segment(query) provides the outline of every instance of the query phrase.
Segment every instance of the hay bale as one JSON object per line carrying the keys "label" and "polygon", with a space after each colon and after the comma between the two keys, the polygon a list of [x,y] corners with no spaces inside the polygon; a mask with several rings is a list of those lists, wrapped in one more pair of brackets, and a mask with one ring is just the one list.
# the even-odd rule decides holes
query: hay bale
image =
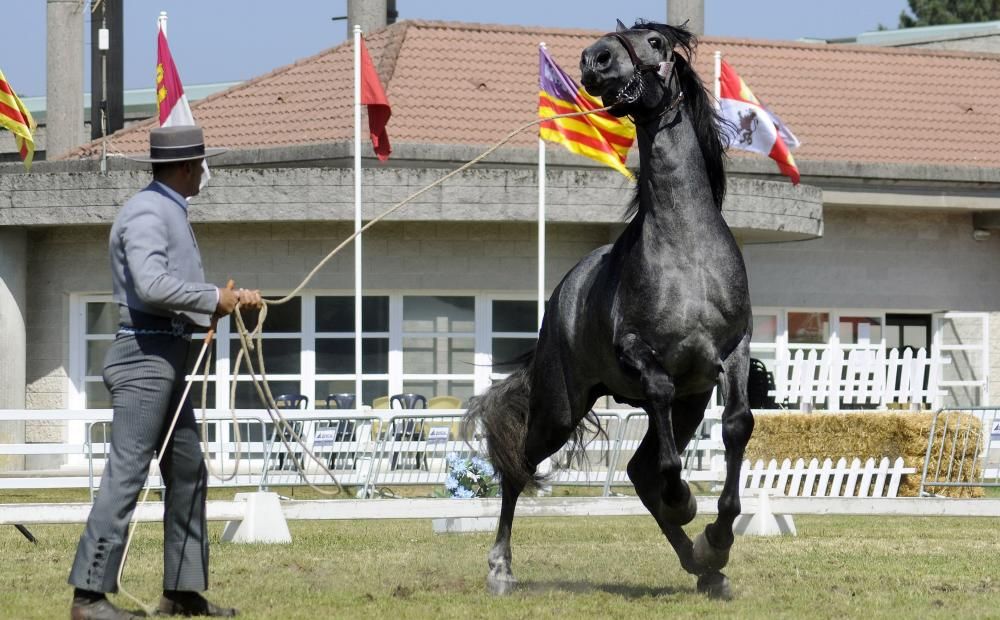
{"label": "hay bale", "polygon": [[[904,476],[899,489],[899,496],[917,496],[919,488],[933,412],[918,412],[867,411],[863,412],[822,412],[812,413],[790,412],[755,414],[755,427],[745,455],[750,460],[830,458],[836,461],[839,457],[866,459],[887,457],[891,459],[902,457],[906,466],[917,469],[915,474]],[[940,471],[942,477],[951,467],[953,481],[963,459],[967,459],[961,477],[963,481],[978,480],[981,472],[979,462],[969,465],[976,448],[982,442],[982,427],[978,419],[973,415],[953,413],[949,415],[950,425],[959,424],[963,432],[958,434],[949,432],[943,438],[940,425],[935,434],[935,442],[931,452],[930,472]],[[953,497],[982,497],[983,488],[931,487],[930,492]]]}

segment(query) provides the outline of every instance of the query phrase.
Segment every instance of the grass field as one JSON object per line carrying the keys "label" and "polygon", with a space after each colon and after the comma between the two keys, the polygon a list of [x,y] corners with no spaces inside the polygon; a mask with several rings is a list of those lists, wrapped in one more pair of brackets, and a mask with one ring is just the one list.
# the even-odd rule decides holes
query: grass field
{"label": "grass field", "polygon": [[[212,523],[211,597],[218,602],[239,607],[243,618],[642,618],[665,617],[801,618],[1000,618],[1000,528],[989,519],[929,518],[825,517],[796,517],[799,537],[738,538],[728,570],[737,598],[729,603],[709,600],[695,592],[694,578],[684,573],[651,518],[523,518],[514,523],[514,568],[521,585],[513,596],[498,599],[484,593],[485,557],[493,534],[434,535],[428,521],[289,522],[294,541],[291,545],[240,545],[217,543],[222,524]],[[71,592],[65,581],[81,526],[32,526],[40,544],[31,546],[13,527],[0,526],[0,617],[20,619],[66,617]],[[150,603],[158,597],[161,571],[160,528],[153,524],[141,524],[127,565],[125,587]],[[692,527],[705,525],[700,517]]]}

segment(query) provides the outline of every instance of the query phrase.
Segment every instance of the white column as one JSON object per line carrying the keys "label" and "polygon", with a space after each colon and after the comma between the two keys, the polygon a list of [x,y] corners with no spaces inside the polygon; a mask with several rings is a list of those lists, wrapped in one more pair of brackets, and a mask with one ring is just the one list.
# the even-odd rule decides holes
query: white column
{"label": "white column", "polygon": [[[26,328],[25,324],[27,269],[27,234],[24,228],[0,227],[0,332],[3,336],[3,343],[0,347],[0,409],[23,409],[25,405],[26,373]],[[0,443],[21,443],[25,440],[23,422],[0,423]],[[0,471],[24,469],[24,456],[0,456]]]}

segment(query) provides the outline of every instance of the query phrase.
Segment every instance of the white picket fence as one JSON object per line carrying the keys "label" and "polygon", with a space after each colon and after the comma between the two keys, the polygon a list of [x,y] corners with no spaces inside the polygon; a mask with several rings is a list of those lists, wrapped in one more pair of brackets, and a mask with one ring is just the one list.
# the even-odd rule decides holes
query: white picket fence
{"label": "white picket fence", "polygon": [[835,464],[828,458],[821,463],[815,457],[807,463],[801,458],[792,463],[791,459],[784,459],[780,465],[773,459],[766,463],[761,459],[752,464],[748,459],[743,463],[740,482],[741,494],[750,495],[765,491],[772,495],[781,495],[789,497],[859,497],[863,498],[896,497],[903,474],[915,474],[915,468],[905,467],[901,456],[892,462],[885,456],[878,462],[870,457],[864,464],[856,457],[848,464],[847,459],[842,457]]}
{"label": "white picket fence", "polygon": [[925,349],[899,351],[893,348],[887,355],[883,350],[857,349],[848,352],[834,348],[822,350],[798,350],[790,357],[779,357],[775,362],[775,389],[769,393],[779,404],[824,405],[832,411],[848,404],[884,408],[891,403],[928,404],[937,409],[946,392],[940,388],[941,366],[948,361],[938,356],[929,355]]}

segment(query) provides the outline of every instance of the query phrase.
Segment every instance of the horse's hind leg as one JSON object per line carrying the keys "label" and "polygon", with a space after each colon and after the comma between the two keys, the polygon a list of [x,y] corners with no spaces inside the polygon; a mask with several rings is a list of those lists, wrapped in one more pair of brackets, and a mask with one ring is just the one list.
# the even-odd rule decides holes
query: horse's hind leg
{"label": "horse's hind leg", "polygon": [[[530,408],[524,440],[524,459],[532,472],[538,464],[556,452],[569,438],[578,422],[592,406],[592,402],[588,402],[576,392],[570,393],[567,388],[561,366],[553,364],[547,367],[549,372],[540,372],[533,383],[530,398]],[[495,542],[488,555],[487,587],[491,593],[501,595],[510,593],[517,584],[512,571],[511,536],[516,502],[525,485],[513,483],[501,477],[502,503]]]}
{"label": "horse's hind leg", "polygon": [[489,571],[487,578],[487,587],[490,593],[498,595],[508,594],[514,589],[516,582],[512,570],[512,557],[510,544],[512,532],[512,524],[517,500],[523,489],[523,485],[516,485],[505,479],[501,479],[501,511],[494,545],[487,556]]}
{"label": "horse's hind leg", "polygon": [[[662,496],[664,481],[658,469],[659,450],[655,434],[650,431],[645,436],[627,467],[627,473],[634,486],[639,497],[650,512],[676,553],[683,569],[692,574],[698,575],[698,566],[693,557],[693,543],[681,527],[671,522],[668,517],[670,513],[663,501]],[[678,442],[678,447],[680,451],[686,447],[699,425],[711,394],[709,393],[676,400],[674,404],[674,436]]]}
{"label": "horse's hind leg", "polygon": [[674,431],[672,412],[675,391],[674,382],[656,359],[653,350],[635,334],[627,334],[621,342],[619,356],[621,363],[638,373],[647,403],[644,407],[649,417],[650,432],[655,432],[658,448],[657,471],[663,476],[662,496],[664,505],[660,511],[667,520],[676,525],[684,525],[694,518],[696,511],[696,502],[687,485],[681,478],[682,465]]}
{"label": "horse's hind leg", "polygon": [[750,438],[754,424],[747,394],[747,384],[749,369],[749,336],[746,336],[737,348],[724,362],[725,388],[725,407],[722,418],[722,435],[726,453],[726,478],[718,503],[718,515],[714,523],[707,525],[704,532],[696,537],[694,544],[694,558],[699,567],[699,589],[713,597],[727,598],[731,596],[728,581],[720,571],[728,562],[729,552],[734,540],[732,526],[741,509],[739,494],[739,479],[745,448]]}

